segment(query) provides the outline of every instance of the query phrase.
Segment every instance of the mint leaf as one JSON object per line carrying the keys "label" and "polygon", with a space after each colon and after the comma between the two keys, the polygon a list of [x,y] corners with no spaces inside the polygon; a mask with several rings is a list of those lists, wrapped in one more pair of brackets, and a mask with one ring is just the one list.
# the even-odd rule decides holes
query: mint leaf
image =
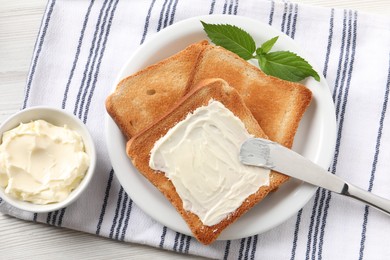
{"label": "mint leaf", "polygon": [[258,59],[260,68],[262,69],[264,73],[286,80],[296,82],[300,81],[309,76],[312,76],[315,80],[320,81],[320,78],[316,71],[314,71],[311,65],[305,60],[296,54],[288,51],[278,51],[269,53],[257,55],[256,58]]}
{"label": "mint leaf", "polygon": [[[268,53],[272,48],[278,39],[280,37],[278,36],[275,37],[263,43],[259,49],[264,53]],[[257,53],[259,52],[257,51],[256,51]]]}
{"label": "mint leaf", "polygon": [[253,55],[256,49],[256,45],[254,39],[246,32],[242,29],[232,25],[224,24],[208,24],[202,21],[201,22],[206,33],[212,42],[217,45],[221,46],[228,50],[232,51],[242,58],[246,60],[253,58]]}
{"label": "mint leaf", "polygon": [[294,53],[287,51],[282,51],[270,52],[279,37],[279,35],[263,43],[260,47],[256,49],[256,43],[249,33],[240,28],[233,25],[225,24],[208,24],[202,21],[201,22],[205,32],[214,44],[221,46],[246,60],[256,58],[263,73],[289,81],[297,82],[302,80],[311,75],[315,80],[320,81],[320,78],[318,74],[306,60]]}

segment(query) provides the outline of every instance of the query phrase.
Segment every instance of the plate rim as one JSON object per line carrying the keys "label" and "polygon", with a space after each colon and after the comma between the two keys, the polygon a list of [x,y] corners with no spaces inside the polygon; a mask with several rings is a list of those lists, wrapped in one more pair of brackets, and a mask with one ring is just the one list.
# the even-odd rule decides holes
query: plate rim
{"label": "plate rim", "polygon": [[[168,27],[153,35],[135,50],[128,60],[124,63],[115,81],[112,90],[113,91],[120,80],[129,75],[127,72],[130,64],[135,58],[157,39],[170,34],[175,34],[178,28],[184,27],[191,28],[195,21],[200,24],[200,20],[217,23],[232,23],[236,24],[247,23],[261,24],[261,26],[266,27],[273,33],[279,35],[282,40],[295,41],[283,33],[260,21],[245,17],[232,15],[203,15],[197,16],[180,21]],[[128,187],[125,183],[117,162],[116,155],[113,151],[112,134],[109,130],[116,129],[116,132],[123,136],[113,120],[106,111],[105,116],[105,137],[107,145],[109,157],[116,176],[125,191],[129,196],[137,205],[140,209],[153,219],[173,230],[188,235],[193,236],[190,230],[184,221],[180,221],[185,224],[184,228],[170,223],[155,214],[139,200],[134,198],[133,192],[129,191]],[[230,225],[227,229],[223,231],[217,240],[224,240],[237,239],[257,234],[263,233],[281,224],[286,221],[299,211],[302,207],[306,205],[316,192],[317,187],[306,183],[301,182],[299,192],[307,195],[305,199],[301,200],[299,204],[293,206],[294,210],[290,210],[283,218],[264,228],[251,232],[247,232],[244,234],[227,234],[224,232],[236,223]],[[321,158],[318,156],[314,161],[324,168],[330,165],[333,154],[336,141],[336,121],[333,103],[327,82],[320,72],[321,84],[326,86],[329,98],[332,104],[333,112],[329,121],[331,124],[331,131],[328,132],[329,137],[327,150]],[[298,49],[299,55],[301,55],[310,61],[310,57],[294,43],[294,49]],[[146,182],[159,192],[156,188],[143,177],[139,172],[138,175]],[[177,214],[181,217],[174,207],[166,199],[166,203],[174,209]],[[318,72],[318,68],[312,67]],[[129,158],[127,159],[133,168]],[[192,31],[189,29],[186,34]],[[207,39],[206,35],[203,39]]]}

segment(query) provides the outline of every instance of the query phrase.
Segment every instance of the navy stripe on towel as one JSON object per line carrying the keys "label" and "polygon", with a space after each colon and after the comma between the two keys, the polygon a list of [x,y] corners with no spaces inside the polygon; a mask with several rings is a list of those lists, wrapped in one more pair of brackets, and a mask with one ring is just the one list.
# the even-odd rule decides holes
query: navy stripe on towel
{"label": "navy stripe on towel", "polygon": [[77,65],[80,52],[84,37],[84,35],[88,22],[90,13],[95,0],[91,0],[90,5],[89,5],[85,16],[84,19],[83,25],[81,30],[78,42],[78,47],[77,45],[75,56],[70,73],[65,89],[64,93],[64,97],[62,103],[62,108],[63,110],[66,106],[67,99],[70,86],[71,82],[73,78],[74,72]]}
{"label": "navy stripe on towel", "polygon": [[186,241],[186,245],[184,251],[184,253],[188,254],[189,253],[189,249],[191,244],[192,237],[191,236],[187,236]]}
{"label": "navy stripe on towel", "polygon": [[250,247],[251,247],[251,243],[252,237],[248,237],[247,240],[246,244],[246,248],[244,256],[244,259],[248,259]]}
{"label": "navy stripe on towel", "polygon": [[240,242],[239,254],[238,259],[242,259],[243,255],[244,248],[245,246],[245,242],[247,238],[242,238]]}
{"label": "navy stripe on towel", "polygon": [[226,14],[227,10],[227,1],[229,0],[225,0],[225,2],[223,8],[222,14]]}
{"label": "navy stripe on towel", "polygon": [[152,0],[151,4],[148,10],[147,16],[145,20],[144,30],[143,33],[140,44],[142,44],[145,40],[146,36],[148,32],[149,26],[150,21],[151,13],[152,10],[156,0]]}
{"label": "navy stripe on towel", "polygon": [[[170,13],[171,12],[167,11],[165,14],[164,20],[163,27],[164,28],[168,26],[169,17]],[[173,0],[170,0],[168,6],[167,10],[172,10],[171,9],[171,5],[172,7]]]}
{"label": "navy stripe on towel", "polygon": [[275,8],[275,2],[273,1],[271,1],[271,6],[269,18],[268,24],[271,25],[272,25],[273,21],[273,19]]}
{"label": "navy stripe on towel", "polygon": [[100,233],[101,227],[106,211],[107,206],[108,198],[110,194],[110,191],[112,184],[113,177],[114,171],[115,170],[111,169],[108,179],[106,187],[105,194],[102,207],[101,209],[99,218],[96,230],[96,235],[99,235]]}
{"label": "navy stripe on towel", "polygon": [[46,223],[49,224],[51,223],[52,213],[53,212],[49,212],[48,214],[47,212],[47,216]]}
{"label": "navy stripe on towel", "polygon": [[226,243],[224,255],[223,259],[225,260],[228,259],[228,258],[230,251],[231,240],[227,240],[229,241],[226,241]]}
{"label": "navy stripe on towel", "polygon": [[181,234],[179,249],[178,251],[181,252],[183,252],[185,242],[186,236],[183,234]]}
{"label": "navy stripe on towel", "polygon": [[285,26],[286,20],[288,9],[288,4],[286,1],[284,4],[284,9],[282,17],[281,29],[279,29],[283,32],[286,32]]}
{"label": "navy stripe on towel", "polygon": [[230,2],[228,10],[229,10],[228,13],[228,14],[232,14],[233,8],[233,0],[230,0]]}
{"label": "navy stripe on towel", "polygon": [[290,35],[294,40],[295,36],[296,28],[298,13],[298,4],[294,4],[294,12],[293,16],[292,20],[293,19],[291,31],[291,35]]}
{"label": "navy stripe on towel", "polygon": [[291,260],[295,260],[297,245],[299,230],[301,219],[302,214],[303,210],[302,209],[298,211],[297,218],[295,226],[294,235],[293,244],[291,252]]}
{"label": "navy stripe on towel", "polygon": [[160,17],[158,23],[157,31],[160,31],[162,29],[163,21],[164,14],[165,8],[166,5],[168,0],[165,0],[160,13]]}
{"label": "navy stripe on towel", "polygon": [[177,232],[176,233],[174,240],[173,250],[176,251],[177,251],[178,242],[179,240],[180,234],[181,233]]}
{"label": "navy stripe on towel", "polygon": [[323,74],[326,79],[327,75],[327,72],[328,68],[329,60],[332,44],[333,35],[334,19],[334,13],[335,11],[332,7],[331,12],[329,24],[329,27],[328,42],[326,55],[325,60],[324,68],[323,70]]}
{"label": "navy stripe on towel", "polygon": [[214,11],[216,0],[212,0],[211,2],[209,14],[213,14],[214,12]]}
{"label": "navy stripe on towel", "polygon": [[234,8],[234,13],[232,14],[237,15],[238,12],[239,0],[234,1],[236,2]]}
{"label": "navy stripe on towel", "polygon": [[288,35],[290,35],[291,22],[292,18],[292,14],[293,4],[291,3],[289,3],[288,6],[287,19],[287,23],[285,33]]}
{"label": "navy stripe on towel", "polygon": [[54,225],[56,225],[56,221],[59,214],[59,210],[53,212],[52,220],[51,224]]}
{"label": "navy stripe on towel", "polygon": [[250,257],[251,260],[254,260],[255,258],[256,251],[257,247],[258,235],[254,235],[256,236],[253,236],[253,240],[252,249]]}
{"label": "navy stripe on towel", "polygon": [[337,72],[336,75],[335,85],[333,89],[333,93],[332,96],[335,103],[336,101],[336,94],[338,90],[341,71],[344,54],[345,45],[346,31],[346,21],[347,19],[346,10],[344,10],[343,25],[342,35],[341,42],[340,55]]}
{"label": "navy stripe on towel", "polygon": [[162,234],[160,240],[159,247],[162,248],[163,248],[165,240],[165,237],[167,232],[167,228],[165,225],[163,228]]}
{"label": "navy stripe on towel", "polygon": [[172,25],[174,21],[175,13],[176,15],[176,10],[178,2],[178,0],[175,0],[174,7],[173,5],[171,17],[169,23],[169,25]]}
{"label": "navy stripe on towel", "polygon": [[29,74],[25,92],[25,97],[24,99],[22,108],[24,109],[27,107],[27,103],[28,101],[32,83],[38,61],[42,48],[50,21],[54,8],[56,1],[57,0],[52,0],[49,6],[46,17],[43,28],[41,25],[42,32],[39,38],[39,42],[36,46],[36,52],[34,58],[32,62],[32,66]]}
{"label": "navy stripe on towel", "polygon": [[63,219],[65,214],[66,208],[64,208],[60,210],[60,213],[58,222],[58,226],[61,227],[62,225]]}

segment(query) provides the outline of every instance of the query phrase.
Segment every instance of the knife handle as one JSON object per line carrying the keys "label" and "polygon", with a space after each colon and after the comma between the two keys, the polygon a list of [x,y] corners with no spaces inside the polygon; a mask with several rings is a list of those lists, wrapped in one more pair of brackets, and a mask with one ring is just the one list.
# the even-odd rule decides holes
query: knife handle
{"label": "knife handle", "polygon": [[371,206],[389,215],[390,215],[390,200],[381,197],[373,194],[372,193],[357,187],[348,183],[345,183],[344,187],[341,193],[340,194],[353,198]]}

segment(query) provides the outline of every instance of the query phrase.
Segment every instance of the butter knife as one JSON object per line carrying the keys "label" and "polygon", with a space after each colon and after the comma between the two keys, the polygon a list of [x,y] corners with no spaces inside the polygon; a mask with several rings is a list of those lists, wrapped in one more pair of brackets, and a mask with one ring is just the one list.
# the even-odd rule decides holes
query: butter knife
{"label": "butter knife", "polygon": [[339,194],[356,199],[381,211],[390,215],[390,200],[378,196],[348,183],[341,178],[327,171],[310,160],[287,148],[279,144],[266,139],[256,138],[250,138],[241,145],[239,157],[240,160],[243,164],[268,168],[292,177]]}

